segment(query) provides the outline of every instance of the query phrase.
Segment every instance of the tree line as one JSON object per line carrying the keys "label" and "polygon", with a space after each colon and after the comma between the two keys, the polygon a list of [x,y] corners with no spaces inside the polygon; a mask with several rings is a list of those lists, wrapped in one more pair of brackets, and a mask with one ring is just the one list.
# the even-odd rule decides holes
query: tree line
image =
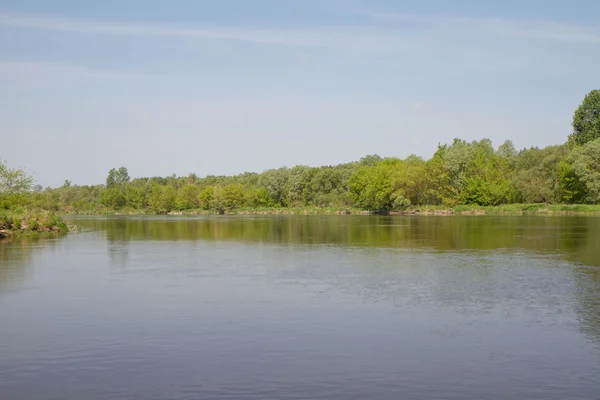
{"label": "tree line", "polygon": [[359,208],[374,211],[402,210],[410,206],[439,206],[452,207],[462,204],[489,206],[514,203],[543,203],[600,204],[600,90],[593,90],[586,96],[573,116],[573,131],[564,144],[541,148],[533,147],[517,151],[511,141],[507,141],[495,148],[489,139],[468,142],[457,138],[450,144],[439,145],[433,156],[428,160],[412,155],[404,159],[369,155],[355,162],[319,167],[299,166],[267,170],[261,173],[245,173],[233,176],[213,176],[199,177],[193,173],[186,176],[131,178],[126,167],[110,170],[104,184],[85,186],[72,185],[68,180],[60,188],[34,189],[32,180],[21,170],[12,170],[0,162],[0,207],[9,208],[16,204],[66,212],[86,212],[128,209],[161,213],[199,209],[219,213],[242,208],[303,207]]}

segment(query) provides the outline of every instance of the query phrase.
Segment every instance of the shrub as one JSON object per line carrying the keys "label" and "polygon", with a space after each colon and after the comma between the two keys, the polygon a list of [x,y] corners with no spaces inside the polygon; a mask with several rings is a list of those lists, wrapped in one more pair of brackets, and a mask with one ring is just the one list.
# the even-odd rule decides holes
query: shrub
{"label": "shrub", "polygon": [[28,222],[28,226],[30,230],[35,231],[39,230],[39,222],[35,219],[30,219]]}
{"label": "shrub", "polygon": [[58,225],[59,221],[57,217],[54,215],[50,215],[45,222],[44,225],[45,228],[51,229]]}

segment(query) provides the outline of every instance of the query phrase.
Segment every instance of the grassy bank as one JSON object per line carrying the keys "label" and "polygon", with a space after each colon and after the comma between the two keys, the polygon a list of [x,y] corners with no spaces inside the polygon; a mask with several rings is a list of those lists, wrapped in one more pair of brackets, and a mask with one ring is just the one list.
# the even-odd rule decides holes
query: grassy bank
{"label": "grassy bank", "polygon": [[65,223],[61,217],[53,213],[46,211],[24,211],[4,210],[0,212],[0,238],[16,235],[23,235],[43,233],[67,233],[71,228]]}
{"label": "grassy bank", "polygon": [[[318,207],[282,207],[260,208],[242,208],[222,211],[197,209],[181,211],[172,211],[167,215],[301,215],[365,215],[378,214],[401,215],[585,215],[600,214],[600,205],[533,204],[510,204],[497,206],[459,205],[452,208],[441,206],[411,206],[399,211],[383,212],[375,212],[354,208]],[[121,215],[158,215],[150,210],[123,209],[121,210],[102,210],[68,213],[70,215],[102,215],[106,216]]]}
{"label": "grassy bank", "polygon": [[600,205],[589,204],[508,204],[507,205],[493,206],[486,207],[462,205],[454,208],[454,213],[467,214],[500,215],[567,215],[590,214],[600,214]]}

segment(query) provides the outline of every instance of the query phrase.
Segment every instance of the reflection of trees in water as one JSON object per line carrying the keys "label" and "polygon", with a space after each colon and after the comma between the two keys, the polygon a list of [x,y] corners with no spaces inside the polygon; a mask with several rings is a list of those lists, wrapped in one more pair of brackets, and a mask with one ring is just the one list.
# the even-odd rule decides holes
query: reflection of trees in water
{"label": "reflection of trees in water", "polygon": [[[480,304],[480,311],[493,306],[488,302],[508,296],[514,299],[522,298],[525,307],[527,298],[521,296],[528,291],[515,285],[512,271],[502,273],[500,268],[486,268],[486,265],[518,264],[525,259],[514,252],[520,250],[543,256],[548,255],[587,266],[576,270],[576,310],[585,331],[600,342],[600,269],[600,219],[595,217],[488,216],[438,217],[344,216],[271,216],[263,217],[222,216],[190,218],[128,218],[94,219],[77,221],[81,226],[105,231],[109,244],[110,261],[114,265],[125,265],[129,256],[128,240],[204,240],[258,242],[282,244],[325,244],[369,248],[376,252],[379,248],[415,249],[429,248],[435,251],[474,250],[509,250],[510,255],[502,253],[503,262],[481,256],[479,269],[460,269],[460,253],[448,253],[449,264],[444,268],[423,269],[425,253],[402,257],[403,269],[413,269],[413,275],[403,275],[404,283],[398,283],[394,263],[370,267],[375,274],[365,277],[363,265],[358,270],[356,281],[351,277],[338,281],[336,285],[346,285],[348,290],[357,291],[367,296],[384,297],[390,302],[401,301],[407,297],[398,294],[410,285],[415,290],[426,284],[437,297],[433,300],[441,302],[449,299],[457,304]],[[297,278],[301,271],[304,260],[298,259],[292,275]],[[346,249],[339,248],[339,257],[348,254]],[[348,257],[345,265],[353,263]],[[543,261],[538,268],[546,268]]]}
{"label": "reflection of trees in water", "polygon": [[56,242],[56,235],[35,235],[24,238],[16,238],[4,240],[0,240],[0,296],[5,288],[9,288],[16,285],[22,285],[29,279],[31,271],[29,270],[29,266],[40,244],[54,246]]}
{"label": "reflection of trees in water", "polygon": [[126,266],[129,258],[129,241],[132,235],[128,235],[128,227],[130,224],[128,220],[122,219],[109,219],[107,225],[106,234],[108,254],[111,266],[122,267]]}
{"label": "reflection of trees in water", "polygon": [[113,253],[119,257],[127,254],[127,242],[131,240],[230,240],[256,242],[297,244],[333,244],[364,247],[409,248],[429,247],[440,251],[474,249],[520,249],[542,253],[558,254],[573,261],[600,266],[600,232],[599,219],[592,217],[487,217],[475,216],[453,217],[389,217],[367,216],[333,216],[329,217],[287,216],[259,217],[218,217],[186,218],[119,218],[81,220],[76,222],[84,227],[105,231]]}
{"label": "reflection of trees in water", "polygon": [[582,266],[574,271],[574,278],[576,282],[577,289],[575,293],[575,308],[581,324],[582,330],[595,340],[600,346],[600,269],[597,267]]}

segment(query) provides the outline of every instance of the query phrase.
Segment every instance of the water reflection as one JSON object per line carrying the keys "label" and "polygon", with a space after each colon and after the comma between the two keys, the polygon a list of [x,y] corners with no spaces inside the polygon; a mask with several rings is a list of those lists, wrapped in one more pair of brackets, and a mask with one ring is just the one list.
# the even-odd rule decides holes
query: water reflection
{"label": "water reflection", "polygon": [[106,230],[106,236],[108,243],[108,254],[112,266],[122,267],[126,266],[129,256],[129,250],[128,241],[133,239],[129,230],[128,227],[131,222],[126,219],[112,219],[110,225]]}
{"label": "water reflection", "polygon": [[36,249],[46,247],[54,248],[58,235],[34,235],[26,238],[13,238],[0,240],[0,296],[5,292],[4,288],[9,288],[26,284],[30,277],[31,272],[30,267],[31,262],[36,253]]}
{"label": "water reflection", "polygon": [[[403,255],[402,262],[404,267],[416,266],[419,273],[411,275],[404,270],[402,277],[380,270],[369,279],[362,268],[356,272],[357,280],[347,277],[337,281],[336,285],[359,295],[394,303],[407,300],[406,293],[418,286],[428,286],[428,293],[435,295],[431,300],[442,303],[451,299],[457,310],[472,312],[469,307],[476,305],[479,311],[492,310],[496,303],[508,297],[519,301],[519,307],[527,307],[526,287],[515,285],[515,269],[505,270],[497,266],[504,264],[518,267],[527,256],[518,252],[524,251],[538,256],[539,268],[547,268],[544,256],[582,264],[582,268],[573,271],[577,287],[575,291],[577,312],[584,331],[600,342],[600,265],[600,217],[550,217],[530,216],[508,217],[416,217],[340,216],[220,217],[122,217],[78,220],[77,224],[85,229],[105,231],[111,265],[122,267],[126,265],[129,255],[129,241],[188,241],[192,240],[253,242],[281,244],[328,244],[346,247],[427,250],[413,259]],[[461,268],[463,251],[482,251],[479,261],[479,269]],[[436,265],[433,271],[426,269],[429,251],[450,252],[444,266]],[[548,297],[542,301],[553,302],[552,295],[561,290],[560,283],[548,281]],[[294,260],[295,270],[291,272],[284,269],[278,273],[289,273],[296,281],[302,270],[302,260]],[[355,254],[344,261],[346,267],[358,258]],[[343,251],[337,256],[340,261],[344,255]],[[406,280],[401,286],[398,279]],[[349,277],[353,272],[345,270]],[[528,266],[533,262],[527,259]]]}
{"label": "water reflection", "polygon": [[575,308],[583,331],[595,339],[600,346],[600,269],[595,267],[580,266],[574,273],[574,278],[576,282],[577,289],[575,293]]}
{"label": "water reflection", "polygon": [[[342,399],[375,398],[532,399],[595,398],[600,357],[600,278],[597,218],[491,217],[304,217],[90,218],[75,221],[85,231],[50,243],[29,241],[0,244],[0,294],[0,319],[0,326],[5,327],[0,344],[0,393],[11,399],[59,398],[64,399],[145,398],[331,398]],[[33,284],[26,290],[11,289],[29,278]]]}
{"label": "water reflection", "polygon": [[76,223],[85,229],[105,231],[115,258],[127,258],[127,241],[138,240],[176,241],[181,240],[228,240],[288,244],[331,244],[349,246],[395,248],[430,248],[441,251],[475,249],[480,250],[521,249],[541,253],[558,254],[570,260],[589,265],[600,266],[600,217],[540,217],[536,216],[502,217],[399,217],[353,216],[314,217],[306,216],[284,216],[280,217],[215,217],[185,218],[177,217],[78,219]]}

